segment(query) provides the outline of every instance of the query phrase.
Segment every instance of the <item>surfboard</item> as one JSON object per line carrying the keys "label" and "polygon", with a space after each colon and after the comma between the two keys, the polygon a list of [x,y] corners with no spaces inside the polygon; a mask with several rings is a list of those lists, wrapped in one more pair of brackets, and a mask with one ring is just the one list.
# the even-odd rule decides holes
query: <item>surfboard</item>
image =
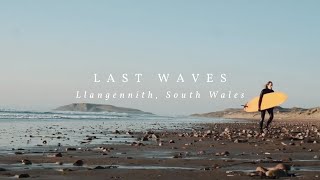
{"label": "surfboard", "polygon": [[[274,92],[272,93],[268,93],[263,95],[261,106],[261,110],[263,110],[271,108],[279,105],[283,103],[287,100],[288,96],[284,93],[280,92]],[[258,111],[259,96],[257,97],[256,97],[251,100],[244,105],[244,111],[249,112],[254,112]]]}

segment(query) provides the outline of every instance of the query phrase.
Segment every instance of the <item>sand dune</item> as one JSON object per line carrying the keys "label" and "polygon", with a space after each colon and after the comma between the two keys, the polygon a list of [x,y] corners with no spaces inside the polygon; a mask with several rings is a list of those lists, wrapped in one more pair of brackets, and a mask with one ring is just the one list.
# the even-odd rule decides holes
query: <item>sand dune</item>
{"label": "sand dune", "polygon": [[[308,109],[295,107],[291,108],[287,108],[277,107],[274,110],[275,115],[275,119],[319,119],[320,121],[320,107],[310,108]],[[193,114],[190,116],[203,117],[214,117],[227,118],[248,119],[260,119],[260,112],[258,112],[248,113],[239,108],[230,108],[222,111],[211,112],[207,113],[199,114]]]}

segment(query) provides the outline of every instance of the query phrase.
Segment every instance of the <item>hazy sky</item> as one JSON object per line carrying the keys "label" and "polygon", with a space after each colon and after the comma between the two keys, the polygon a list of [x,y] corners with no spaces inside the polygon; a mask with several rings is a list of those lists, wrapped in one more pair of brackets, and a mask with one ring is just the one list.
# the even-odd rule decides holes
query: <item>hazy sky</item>
{"label": "hazy sky", "polygon": [[[300,1],[296,0],[268,1],[244,1],[239,0],[229,1],[189,1],[185,0],[165,1],[62,1],[19,1],[0,1],[0,97],[1,107],[10,107],[45,110],[74,102],[85,102],[109,104],[140,109],[161,114],[187,114],[219,110],[239,106],[260,93],[264,83],[270,80],[274,81],[274,90],[286,92],[290,97],[283,106],[315,107],[320,105],[319,89],[320,65],[320,20],[320,1]],[[75,95],[77,90],[86,90],[96,92],[110,92],[130,91],[150,89],[156,93],[162,93],[167,90],[188,92],[198,90],[205,92],[212,90],[245,92],[245,99],[211,99],[207,98],[183,100],[110,100],[76,100]],[[141,84],[131,81],[127,84],[119,83],[93,83],[93,73],[98,73],[104,81],[110,72],[119,77],[123,73],[142,73],[145,79]],[[205,78],[199,83],[191,83],[191,73],[200,73],[200,79],[208,73],[219,75],[224,72],[228,75],[227,83],[205,83]],[[175,83],[161,84],[155,76],[159,73],[170,73],[176,77],[179,73],[185,74],[186,83]]]}

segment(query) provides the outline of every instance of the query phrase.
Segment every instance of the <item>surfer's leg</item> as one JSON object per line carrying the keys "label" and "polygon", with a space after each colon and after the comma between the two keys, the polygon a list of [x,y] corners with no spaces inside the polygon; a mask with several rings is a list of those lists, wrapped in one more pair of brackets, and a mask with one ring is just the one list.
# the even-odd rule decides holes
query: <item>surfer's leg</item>
{"label": "surfer's leg", "polygon": [[274,117],[273,110],[273,108],[271,108],[267,110],[269,115],[269,121],[268,119],[266,127],[268,130],[268,128]]}
{"label": "surfer's leg", "polygon": [[260,131],[262,131],[263,127],[263,124],[265,116],[266,110],[262,110],[261,113],[261,119],[259,123],[260,127]]}

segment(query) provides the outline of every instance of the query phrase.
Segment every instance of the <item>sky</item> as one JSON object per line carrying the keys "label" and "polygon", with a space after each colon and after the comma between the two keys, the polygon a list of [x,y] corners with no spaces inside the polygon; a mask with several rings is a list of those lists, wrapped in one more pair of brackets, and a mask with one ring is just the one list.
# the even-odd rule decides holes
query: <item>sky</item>
{"label": "sky", "polygon": [[[320,2],[315,0],[302,1],[294,0],[272,1],[237,0],[223,1],[193,1],[189,0],[139,1],[86,1],[76,0],[64,1],[60,0],[50,1],[32,0],[28,1],[2,0],[0,4],[0,85],[0,107],[46,110],[74,102],[82,102],[106,104],[135,108],[159,114],[188,114],[214,111],[232,107],[238,107],[259,94],[265,83],[271,79],[274,83],[274,90],[287,93],[289,97],[283,107],[319,107],[320,98],[317,94],[320,87],[319,81],[320,53],[320,14],[319,10]],[[200,99],[166,99],[152,100],[148,99],[126,100],[115,99],[108,101],[97,99],[80,100],[75,98],[77,90],[97,92],[112,92],[152,90],[156,94],[160,94],[168,90],[180,92],[200,91],[204,93],[210,90],[228,91],[245,93],[244,99],[209,99],[204,96]],[[131,75],[135,73],[142,73],[144,78],[142,83],[137,83],[130,79],[128,83],[106,83],[105,81],[110,73],[119,78],[124,73]],[[226,83],[206,83],[204,78],[208,72],[217,76],[224,72],[228,77]],[[161,84],[155,75],[159,73],[169,73],[173,79],[170,83]],[[201,78],[200,83],[192,83],[191,73],[199,73]],[[184,75],[186,82],[177,84],[174,80],[180,73]],[[93,83],[93,73],[97,73],[103,82]]]}

